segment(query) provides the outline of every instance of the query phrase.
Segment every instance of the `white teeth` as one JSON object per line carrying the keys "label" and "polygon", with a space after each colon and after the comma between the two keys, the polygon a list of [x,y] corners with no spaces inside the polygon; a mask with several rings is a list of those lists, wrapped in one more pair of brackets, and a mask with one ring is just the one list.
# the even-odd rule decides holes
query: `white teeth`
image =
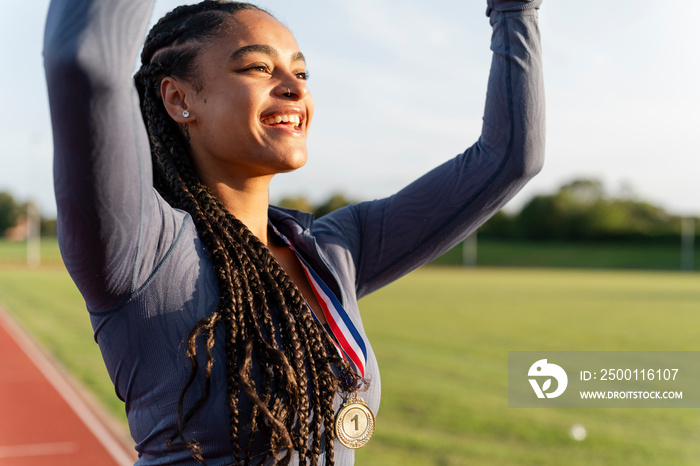
{"label": "white teeth", "polygon": [[283,123],[292,123],[297,126],[300,125],[301,119],[299,115],[292,114],[290,115],[277,115],[273,117],[270,117],[260,120],[265,124],[269,125]]}

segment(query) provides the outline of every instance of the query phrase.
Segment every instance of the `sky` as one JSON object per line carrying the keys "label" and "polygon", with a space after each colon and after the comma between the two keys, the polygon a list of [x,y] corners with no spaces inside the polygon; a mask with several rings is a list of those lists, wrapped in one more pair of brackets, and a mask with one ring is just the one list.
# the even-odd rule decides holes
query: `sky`
{"label": "sky", "polygon": [[[490,59],[490,26],[485,14],[485,0],[445,0],[429,2],[412,0],[261,0],[256,3],[271,12],[291,29],[308,61],[310,76],[309,86],[315,100],[315,114],[309,137],[309,163],[296,172],[277,176],[271,186],[271,199],[302,194],[316,203],[339,191],[359,201],[390,195],[425,172],[470,147],[479,137]],[[700,124],[700,37],[696,23],[700,21],[700,2],[689,0],[545,0],[540,10],[547,112],[546,164],[541,172],[505,208],[516,211],[534,195],[551,193],[563,184],[579,178],[601,179],[610,195],[632,195],[658,205],[675,214],[700,216],[700,152],[697,135]],[[52,177],[52,139],[42,59],[43,28],[49,1],[0,0],[0,191],[9,191],[19,200],[35,199],[46,216],[55,216]],[[152,22],[183,1],[157,0]]]}

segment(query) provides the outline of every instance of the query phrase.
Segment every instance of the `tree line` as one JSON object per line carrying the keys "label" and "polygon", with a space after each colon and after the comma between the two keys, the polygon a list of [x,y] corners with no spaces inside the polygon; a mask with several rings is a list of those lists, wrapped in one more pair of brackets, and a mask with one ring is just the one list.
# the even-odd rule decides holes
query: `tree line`
{"label": "tree line", "polygon": [[[681,232],[681,218],[667,212],[662,208],[631,195],[609,196],[600,181],[592,179],[578,179],[561,186],[555,193],[535,196],[526,203],[518,212],[510,213],[500,211],[479,229],[479,236],[497,239],[556,241],[584,241],[677,240]],[[313,213],[317,218],[356,201],[341,193],[334,193],[320,203],[313,203],[304,196],[286,196],[275,204],[285,207]],[[19,202],[6,192],[0,192],[0,237],[23,217],[27,210],[27,202]],[[55,219],[42,217],[41,228],[42,236],[56,236]],[[695,235],[700,234],[700,228],[695,228]]]}
{"label": "tree line", "polygon": [[589,179],[579,179],[563,185],[553,194],[535,196],[518,212],[511,214],[501,211],[492,218],[478,230],[481,236],[502,239],[511,239],[553,241],[629,241],[633,240],[676,241],[681,233],[682,217],[668,213],[662,208],[645,201],[637,199],[632,195],[608,196],[601,181]]}

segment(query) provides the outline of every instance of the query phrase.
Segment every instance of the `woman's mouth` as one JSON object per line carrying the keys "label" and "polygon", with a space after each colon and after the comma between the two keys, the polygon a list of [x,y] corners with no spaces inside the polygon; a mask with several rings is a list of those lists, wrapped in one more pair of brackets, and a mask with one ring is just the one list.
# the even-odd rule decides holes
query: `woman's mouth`
{"label": "woman's mouth", "polygon": [[277,107],[269,108],[260,115],[260,123],[268,127],[291,130],[295,134],[301,134],[306,125],[306,112],[304,108],[296,106],[275,106]]}
{"label": "woman's mouth", "polygon": [[261,122],[266,125],[289,125],[298,128],[301,124],[302,119],[299,115],[295,114],[278,114],[270,117],[262,118]]}

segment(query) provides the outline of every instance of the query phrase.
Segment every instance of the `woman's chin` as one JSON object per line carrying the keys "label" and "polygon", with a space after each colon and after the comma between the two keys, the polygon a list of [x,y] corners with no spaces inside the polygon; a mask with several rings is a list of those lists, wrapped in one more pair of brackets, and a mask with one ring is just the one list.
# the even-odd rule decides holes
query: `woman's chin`
{"label": "woman's chin", "polygon": [[307,163],[308,159],[308,156],[305,151],[304,153],[299,153],[284,160],[280,167],[279,173],[286,173],[291,172],[303,167]]}

